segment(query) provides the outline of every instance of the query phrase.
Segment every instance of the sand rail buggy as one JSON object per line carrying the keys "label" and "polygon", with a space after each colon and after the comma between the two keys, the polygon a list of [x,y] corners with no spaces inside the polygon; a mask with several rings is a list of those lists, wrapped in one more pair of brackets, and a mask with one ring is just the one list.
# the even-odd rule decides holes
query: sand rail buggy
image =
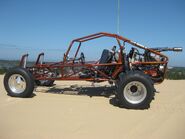
{"label": "sand rail buggy", "polygon": [[[35,85],[41,85],[48,86],[52,85],[55,80],[82,80],[96,82],[100,82],[107,81],[111,83],[115,84],[115,95],[120,105],[127,108],[131,108],[135,109],[148,107],[154,96],[155,89],[154,88],[154,83],[161,83],[164,79],[165,73],[167,69],[168,57],[161,53],[163,51],[182,51],[182,48],[148,48],[140,44],[116,34],[113,34],[102,32],[75,39],[71,42],[67,51],[64,55],[63,61],[55,63],[46,63],[43,61],[44,53],[40,53],[34,65],[32,66],[27,66],[27,60],[28,54],[22,56],[19,67],[14,68],[10,69],[6,74],[4,78],[4,85],[6,90],[10,96],[17,97],[28,97],[32,95]],[[88,41],[99,38],[102,37],[108,37],[116,40],[118,49],[114,45],[111,50],[105,49],[102,52],[100,59],[94,62],[86,61],[84,53],[82,52],[79,54],[82,43]],[[68,55],[75,42],[78,43],[78,46],[75,54],[73,58],[69,58]],[[133,46],[127,54],[125,50],[126,49],[125,44],[127,43]]]}

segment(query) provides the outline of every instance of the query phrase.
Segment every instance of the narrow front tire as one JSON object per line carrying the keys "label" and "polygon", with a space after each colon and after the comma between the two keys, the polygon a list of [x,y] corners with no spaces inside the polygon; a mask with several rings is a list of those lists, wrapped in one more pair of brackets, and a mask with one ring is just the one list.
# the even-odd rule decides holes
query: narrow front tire
{"label": "narrow front tire", "polygon": [[16,68],[9,69],[6,73],[4,77],[4,86],[6,90],[8,95],[14,97],[29,97],[33,94],[34,86],[34,81],[32,75],[29,71],[25,69],[20,67],[16,67]]}

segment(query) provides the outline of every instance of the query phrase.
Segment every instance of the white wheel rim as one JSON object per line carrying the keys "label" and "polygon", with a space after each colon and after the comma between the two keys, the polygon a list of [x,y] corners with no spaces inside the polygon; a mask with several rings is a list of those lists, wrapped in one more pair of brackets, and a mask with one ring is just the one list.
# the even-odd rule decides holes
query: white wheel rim
{"label": "white wheel rim", "polygon": [[129,82],[125,87],[123,91],[123,94],[125,98],[129,103],[134,104],[138,104],[140,103],[146,98],[147,94],[147,90],[144,84],[138,81],[131,81],[133,82]]}
{"label": "white wheel rim", "polygon": [[24,92],[24,91],[26,88],[26,82],[23,76],[19,74],[15,74],[11,75],[8,81],[8,83],[10,90],[14,93],[19,94],[23,92]]}

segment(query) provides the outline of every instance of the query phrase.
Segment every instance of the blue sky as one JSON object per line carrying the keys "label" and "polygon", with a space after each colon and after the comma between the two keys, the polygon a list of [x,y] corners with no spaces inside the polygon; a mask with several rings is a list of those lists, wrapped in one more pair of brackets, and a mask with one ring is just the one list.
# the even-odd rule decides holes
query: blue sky
{"label": "blue sky", "polygon": [[[67,48],[71,40],[86,35],[102,31],[113,33],[117,33],[117,0],[0,0],[0,59],[19,59],[23,53],[30,53],[30,59],[33,60],[39,52],[46,52],[46,60],[60,60]],[[124,36],[148,47],[182,47],[185,49],[185,0],[120,0],[120,35]],[[170,58],[170,65],[175,66],[185,66],[185,52],[179,53],[168,52],[167,54]],[[95,48],[94,52],[90,51],[85,55],[90,55],[92,58],[100,50]],[[102,44],[97,44],[98,48]]]}

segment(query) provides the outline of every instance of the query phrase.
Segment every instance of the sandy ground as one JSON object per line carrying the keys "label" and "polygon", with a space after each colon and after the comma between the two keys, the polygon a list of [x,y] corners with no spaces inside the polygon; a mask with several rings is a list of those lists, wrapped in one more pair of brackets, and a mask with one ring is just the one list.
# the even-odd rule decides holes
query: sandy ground
{"label": "sandy ground", "polygon": [[[152,102],[150,108],[146,110],[130,110],[114,106],[113,100],[113,96],[108,97],[104,94],[110,93],[112,90],[111,88],[105,89],[105,84],[94,84],[98,87],[96,88],[91,87],[91,83],[85,82],[65,82],[67,81],[56,82],[56,86],[50,87],[51,88],[40,87],[36,89],[35,94],[32,98],[14,98],[7,96],[3,86],[3,76],[0,76],[0,139],[76,139],[121,139],[175,139],[173,138],[181,139],[185,139],[185,81],[173,81],[167,80],[162,84],[156,86],[157,91],[159,91]],[[74,86],[72,90],[70,84]],[[73,95],[78,93],[80,95]]]}

